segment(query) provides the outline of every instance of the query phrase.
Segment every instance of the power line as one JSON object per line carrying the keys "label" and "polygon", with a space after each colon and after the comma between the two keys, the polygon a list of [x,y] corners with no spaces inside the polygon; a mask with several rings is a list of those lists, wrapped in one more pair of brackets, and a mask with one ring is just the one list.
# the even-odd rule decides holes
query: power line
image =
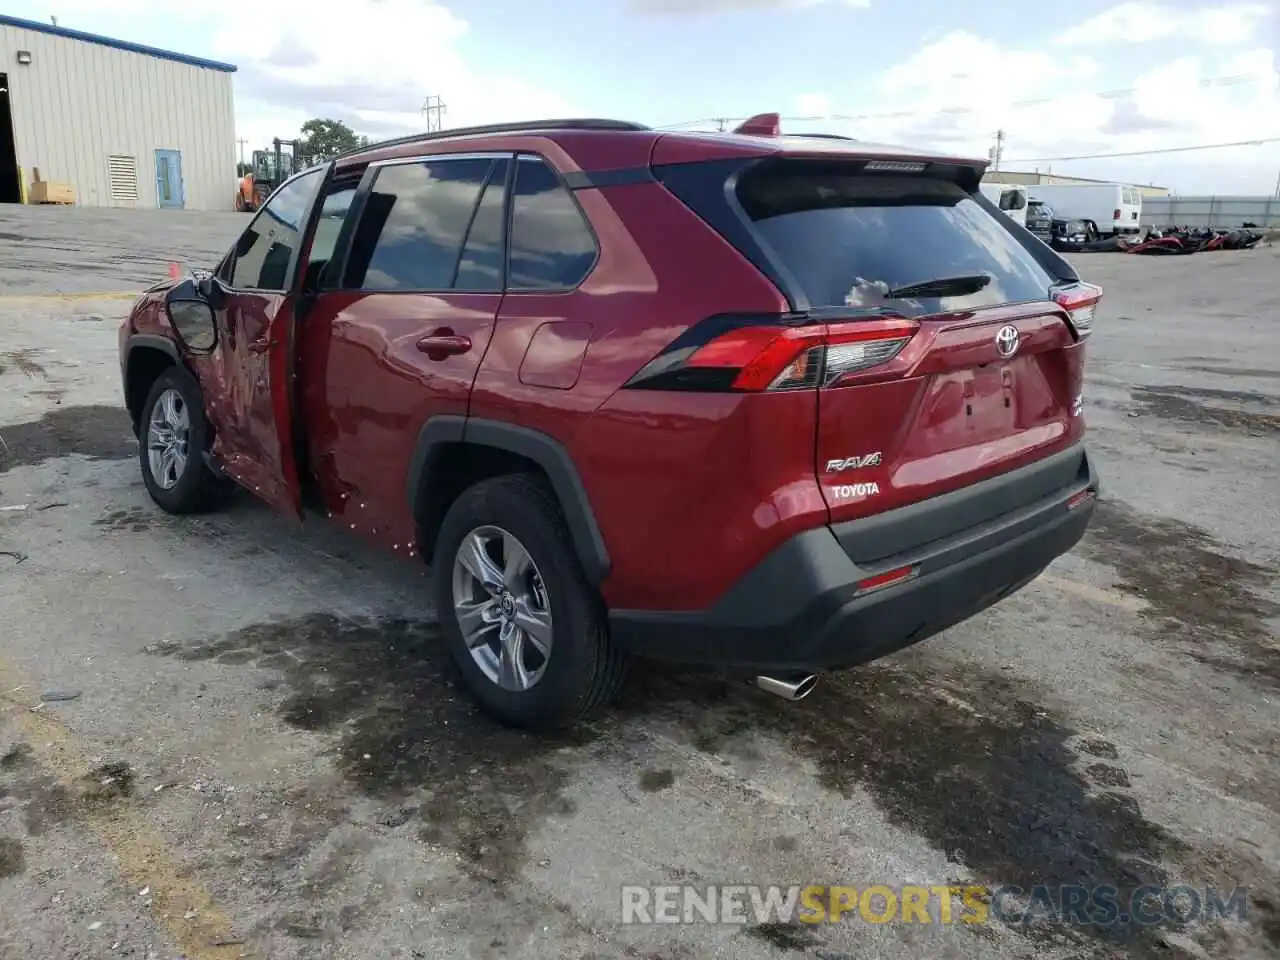
{"label": "power line", "polygon": [[[921,116],[973,114],[988,107],[954,106],[928,110],[919,109],[860,114],[837,114],[806,116],[788,116],[781,119],[786,122],[842,122],[908,118]],[[1002,108],[1017,108],[1047,105],[1067,98],[1086,97],[1114,100],[1124,99],[1139,91],[1136,86],[1098,91],[1070,91],[1052,96],[1021,99],[1004,104]],[[1234,74],[1202,78],[1195,84],[1202,88],[1235,86],[1246,83],[1260,83],[1270,79],[1257,74]],[[712,117],[678,122],[662,126],[657,129],[675,129],[699,125],[739,123],[748,117]],[[954,75],[962,79],[964,75]]]}
{"label": "power line", "polygon": [[1246,146],[1257,146],[1280,141],[1280,137],[1265,138],[1213,144],[1206,144],[1146,150],[1085,155],[1030,158],[1020,158],[1009,161],[1016,163],[1037,163],[1131,157],[1178,153]]}

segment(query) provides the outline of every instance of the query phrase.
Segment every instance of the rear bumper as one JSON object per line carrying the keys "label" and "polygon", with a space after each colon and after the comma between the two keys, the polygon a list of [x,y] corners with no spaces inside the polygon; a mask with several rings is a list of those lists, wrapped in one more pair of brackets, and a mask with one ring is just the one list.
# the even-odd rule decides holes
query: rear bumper
{"label": "rear bumper", "polygon": [[[1021,471],[863,521],[806,531],[781,544],[710,609],[696,612],[611,611],[610,618],[613,639],[625,649],[642,656],[760,672],[816,671],[854,666],[916,643],[972,616],[1020,588],[1081,539],[1094,513],[1099,482],[1089,458],[1078,448]],[[913,531],[960,510],[985,518],[950,536],[869,560],[877,546],[919,542]],[[914,579],[860,595],[858,582],[909,564],[917,569]],[[992,509],[1023,484],[1030,484],[1035,499],[992,517]],[[1064,467],[1071,467],[1072,481],[1042,494],[1046,481],[1061,478]]]}

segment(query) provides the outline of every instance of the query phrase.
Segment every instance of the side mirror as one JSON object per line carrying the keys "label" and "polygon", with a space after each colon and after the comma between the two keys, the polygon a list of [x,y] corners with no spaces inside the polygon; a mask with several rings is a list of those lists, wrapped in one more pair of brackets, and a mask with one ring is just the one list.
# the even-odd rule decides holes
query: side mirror
{"label": "side mirror", "polygon": [[209,353],[217,343],[215,317],[212,309],[208,303],[200,299],[171,299],[165,304],[172,327],[184,346],[194,353]]}

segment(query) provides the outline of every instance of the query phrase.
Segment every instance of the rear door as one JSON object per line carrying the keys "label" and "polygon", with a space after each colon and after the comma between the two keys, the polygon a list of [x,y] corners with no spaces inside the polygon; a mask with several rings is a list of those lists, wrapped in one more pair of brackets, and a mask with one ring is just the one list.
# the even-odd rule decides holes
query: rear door
{"label": "rear door", "polygon": [[[807,299],[811,317],[828,317],[828,345],[819,402],[815,468],[833,520],[849,519],[923,499],[1003,472],[1071,444],[1082,428],[1072,406],[1080,388],[1081,345],[1061,309],[1051,301],[1055,280],[1011,231],[958,184],[940,176],[844,171],[837,165],[793,160],[762,166],[739,180],[738,198],[757,232]],[[899,289],[928,280],[982,277],[968,288],[895,296]]]}
{"label": "rear door", "polygon": [[220,329],[219,348],[201,375],[210,418],[217,432],[213,451],[229,475],[270,504],[291,515],[301,517],[299,476],[294,455],[291,393],[291,350],[295,279],[305,225],[326,170],[318,167],[282,186],[251,222],[219,269],[211,302]]}
{"label": "rear door", "polygon": [[355,532],[402,547],[413,541],[413,519],[408,510],[406,485],[417,434],[433,415],[466,416],[476,372],[487,350],[503,295],[506,194],[512,163],[510,154],[471,154],[390,161],[370,166],[355,196],[332,266],[305,314],[299,347],[301,390],[309,470],[325,510]]}

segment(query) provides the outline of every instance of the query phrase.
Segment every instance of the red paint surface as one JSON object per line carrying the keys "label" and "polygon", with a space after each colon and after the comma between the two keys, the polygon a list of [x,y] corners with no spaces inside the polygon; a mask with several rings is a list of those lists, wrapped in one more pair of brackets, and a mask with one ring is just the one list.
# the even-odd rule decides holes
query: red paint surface
{"label": "red paint surface", "polygon": [[[357,533],[403,548],[414,540],[414,525],[406,492],[409,465],[420,428],[432,415],[466,416],[473,379],[490,340],[501,294],[371,294],[333,292],[320,295],[298,332],[300,415],[309,453],[311,474],[326,511]],[[434,361],[417,348],[418,341],[445,328],[471,340],[471,350]]]}
{"label": "red paint surface", "polygon": [[[814,462],[833,521],[854,519],[950,491],[1016,468],[1076,442],[1084,424],[1070,413],[1073,398],[1080,392],[1084,346],[1075,344],[1062,310],[1051,303],[990,308],[972,313],[921,320],[920,330],[892,361],[819,393],[819,422]],[[995,333],[1008,323],[1019,329],[1019,350],[1011,360],[1000,359],[995,347]],[[878,452],[883,456],[880,466],[828,473],[827,462]],[[840,497],[837,488],[874,482],[880,493]]]}

